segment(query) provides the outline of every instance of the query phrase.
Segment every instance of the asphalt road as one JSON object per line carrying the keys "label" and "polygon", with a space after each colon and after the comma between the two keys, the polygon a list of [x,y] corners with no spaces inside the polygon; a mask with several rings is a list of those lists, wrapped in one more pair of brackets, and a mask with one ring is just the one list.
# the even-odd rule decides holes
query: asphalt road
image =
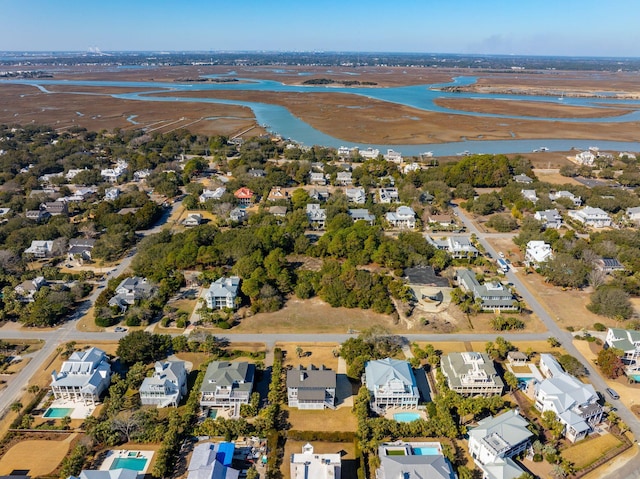
{"label": "asphalt road", "polygon": [[[559,340],[566,351],[577,359],[587,368],[589,380],[595,388],[603,394],[607,385],[599,373],[591,364],[575,347],[570,332],[560,329],[556,323],[549,314],[532,295],[524,284],[513,272],[509,271],[504,276],[510,281],[531,310],[536,314],[545,325],[550,335]],[[640,436],[640,422],[634,414],[621,402],[606,396],[607,401],[616,407],[618,416],[629,426],[637,441]],[[499,258],[498,253],[486,240],[487,235],[480,231],[476,227],[459,207],[455,207],[454,210],[469,232],[475,234],[479,242],[494,258]],[[620,470],[610,476],[619,479],[633,479],[640,478],[640,455],[636,455],[630,463],[634,465],[629,467],[626,475],[621,475]]]}
{"label": "asphalt road", "polygon": [[[110,332],[90,333],[76,330],[77,318],[81,316],[81,312],[76,314],[66,324],[54,331],[44,331],[0,329],[0,339],[45,339],[44,347],[34,355],[28,365],[18,374],[12,378],[0,396],[0,416],[15,401],[23,395],[30,378],[45,366],[44,362],[55,350],[58,345],[68,341],[117,340],[126,334]],[[571,333],[560,329],[548,313],[529,292],[527,288],[512,271],[506,273],[506,278],[513,283],[522,298],[548,329],[548,333],[524,333],[500,334],[509,341],[524,340],[544,340],[552,335],[559,340],[568,353],[580,360],[588,370],[590,381],[598,391],[604,391],[606,384],[600,375],[573,345]],[[239,334],[227,333],[223,336],[232,342],[263,342],[271,349],[276,342],[304,342],[310,339],[309,334]],[[485,341],[494,340],[497,334],[408,334],[403,336],[407,342],[420,341],[436,342],[451,341]],[[468,233],[474,233],[481,244],[495,259],[499,253],[486,241],[486,237],[497,237],[503,235],[489,234],[479,231],[459,207],[454,207],[455,212],[467,228]],[[640,479],[640,455],[637,455],[624,466],[604,478],[629,479]],[[608,399],[617,409],[617,413],[630,427],[636,438],[640,437],[640,422],[621,402]],[[319,342],[343,343],[354,334],[314,334],[313,339]],[[116,277],[124,272],[130,265],[136,252],[135,247],[110,274],[110,277]],[[172,210],[181,203],[177,202],[163,216],[159,223],[153,229],[142,234],[150,234],[160,231],[166,224]],[[103,288],[99,288],[88,298],[87,305],[92,305]]]}

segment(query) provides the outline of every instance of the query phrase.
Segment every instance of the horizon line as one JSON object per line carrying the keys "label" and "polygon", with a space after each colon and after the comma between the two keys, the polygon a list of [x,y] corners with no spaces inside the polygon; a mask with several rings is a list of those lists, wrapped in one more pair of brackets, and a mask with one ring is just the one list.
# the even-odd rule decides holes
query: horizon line
{"label": "horizon line", "polygon": [[601,59],[618,59],[638,60],[640,56],[589,55],[536,54],[518,53],[490,53],[430,52],[406,51],[369,51],[347,50],[169,50],[165,49],[149,50],[105,50],[97,49],[93,51],[89,50],[0,50],[4,54],[76,54],[100,56],[107,53],[128,53],[181,54],[189,53],[206,54],[278,54],[363,54],[372,55],[376,54],[391,55],[416,55],[449,56],[497,57],[521,57],[552,58],[567,58],[582,59],[586,58]]}

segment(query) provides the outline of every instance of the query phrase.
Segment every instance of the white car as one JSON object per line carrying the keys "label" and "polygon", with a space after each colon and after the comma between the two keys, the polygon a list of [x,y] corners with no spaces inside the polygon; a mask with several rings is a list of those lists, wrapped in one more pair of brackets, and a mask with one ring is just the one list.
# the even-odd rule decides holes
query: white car
{"label": "white car", "polygon": [[502,258],[506,257],[505,256],[503,252],[499,252],[499,256]]}

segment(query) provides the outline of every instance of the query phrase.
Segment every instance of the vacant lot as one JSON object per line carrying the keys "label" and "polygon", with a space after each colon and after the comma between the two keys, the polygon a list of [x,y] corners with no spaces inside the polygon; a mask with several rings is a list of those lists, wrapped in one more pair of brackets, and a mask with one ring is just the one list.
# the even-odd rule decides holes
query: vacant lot
{"label": "vacant lot", "polygon": [[43,440],[24,440],[19,442],[9,449],[5,455],[0,458],[0,475],[8,475],[15,469],[29,469],[29,475],[32,477],[47,475],[54,471],[69,451],[70,445],[76,434],[70,434],[69,436],[60,438],[60,440]]}
{"label": "vacant lot", "polygon": [[561,456],[574,464],[577,469],[586,467],[594,462],[609,451],[621,445],[621,441],[611,434],[606,434],[581,441],[562,451]]}
{"label": "vacant lot", "polygon": [[[322,365],[337,372],[338,364],[338,357],[334,355],[334,351],[338,350],[340,346],[338,343],[324,343],[320,344],[316,343],[276,343],[276,346],[287,352],[283,364],[285,367],[290,365],[296,367],[300,365],[306,367],[313,365],[317,367]],[[300,357],[298,357],[297,348],[299,347],[302,349]]]}
{"label": "vacant lot", "polygon": [[341,408],[334,410],[301,410],[285,407],[289,415],[288,420],[291,425],[291,430],[314,431],[326,431],[355,432],[357,427],[357,421],[350,408]]}
{"label": "vacant lot", "polygon": [[[533,172],[536,177],[541,181],[557,185],[558,189],[565,185],[581,185],[581,183],[574,179],[560,175],[559,170],[554,168],[555,169],[534,169]],[[542,165],[541,168],[545,168]]]}
{"label": "vacant lot", "polygon": [[224,333],[233,341],[233,333],[346,333],[350,329],[359,331],[375,325],[383,326],[394,332],[399,332],[405,329],[395,324],[390,316],[376,313],[369,310],[341,308],[333,308],[319,298],[304,300],[293,298],[288,301],[283,309],[273,313],[262,313],[242,319],[240,325]]}

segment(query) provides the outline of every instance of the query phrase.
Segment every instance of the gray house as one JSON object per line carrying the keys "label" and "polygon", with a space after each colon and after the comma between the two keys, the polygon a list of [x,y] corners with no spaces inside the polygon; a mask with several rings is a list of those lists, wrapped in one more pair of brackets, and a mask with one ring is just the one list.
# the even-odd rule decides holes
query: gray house
{"label": "gray house", "polygon": [[415,376],[408,362],[389,358],[369,361],[365,364],[365,385],[370,392],[372,409],[380,413],[389,407],[408,408],[416,408],[420,397]]}
{"label": "gray house", "polygon": [[155,287],[147,282],[146,278],[134,276],[125,279],[120,283],[116,289],[116,295],[111,298],[108,302],[109,306],[117,306],[124,310],[126,310],[128,306],[135,304],[137,301],[151,297],[155,291]]}
{"label": "gray house", "polygon": [[321,410],[327,408],[334,409],[336,400],[336,374],[334,370],[326,369],[322,366],[318,369],[311,366],[306,369],[301,366],[287,371],[287,381],[286,379],[288,405],[300,409],[317,409]]}
{"label": "gray house", "polygon": [[443,357],[441,361],[441,371],[447,379],[447,382],[450,389],[462,395],[483,395],[488,396],[502,393],[504,387],[504,383],[497,373],[493,362],[486,353],[472,352],[453,352]]}
{"label": "gray house", "polygon": [[[378,453],[380,461],[380,466],[375,473],[375,479],[404,479],[408,478],[425,479],[453,479],[457,477],[449,461],[444,457],[441,444],[437,442],[410,442],[399,441],[391,443],[383,443],[379,446]],[[425,453],[428,449],[429,453]]]}
{"label": "gray house", "polygon": [[231,417],[238,417],[240,413],[240,405],[249,403],[253,387],[255,372],[255,365],[245,362],[213,361],[207,368],[200,390],[200,405],[202,409],[217,408],[229,408]]}
{"label": "gray house", "polygon": [[519,307],[511,292],[500,283],[496,282],[486,282],[481,285],[477,280],[474,273],[468,269],[458,269],[456,279],[458,283],[463,290],[473,294],[475,300],[480,300],[482,310],[492,311],[499,310],[518,310]]}
{"label": "gray house", "polygon": [[177,407],[182,397],[186,396],[187,388],[187,374],[184,361],[167,361],[163,362],[156,362],[154,366],[154,372],[152,377],[146,377],[143,381],[139,391],[142,405],[155,405],[159,408],[171,406]]}

